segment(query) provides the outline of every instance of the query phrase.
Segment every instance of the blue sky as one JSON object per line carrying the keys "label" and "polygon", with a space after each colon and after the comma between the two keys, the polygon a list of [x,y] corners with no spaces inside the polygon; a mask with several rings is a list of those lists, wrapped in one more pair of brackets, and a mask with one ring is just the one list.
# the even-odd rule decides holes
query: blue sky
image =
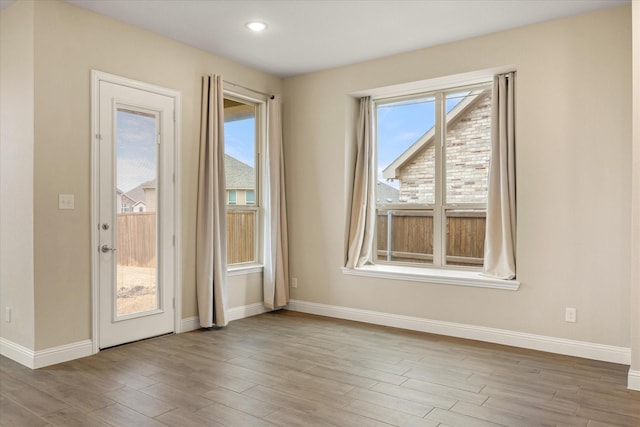
{"label": "blue sky", "polygon": [[139,185],[156,177],[157,165],[157,146],[155,142],[156,126],[156,118],[119,110],[117,110],[117,188],[126,193]]}
{"label": "blue sky", "polygon": [[[432,128],[435,122],[435,98],[430,97],[383,105],[379,106],[377,110],[378,140],[378,180],[385,181],[382,177],[382,171],[414,143],[419,138],[425,133]],[[447,96],[446,109],[447,113],[464,98],[460,96],[465,94]],[[398,181],[387,182],[394,187],[398,187]]]}
{"label": "blue sky", "polygon": [[225,137],[225,153],[250,166],[255,168],[255,118],[248,118],[248,119],[226,122],[224,127]]}
{"label": "blue sky", "polygon": [[[117,111],[117,187],[126,192],[145,182],[156,178],[157,148],[155,142],[156,122],[155,118],[123,111]],[[435,118],[435,102],[432,97],[385,105],[378,108],[378,178],[382,180],[382,170],[400,155],[420,137],[433,126]],[[225,153],[255,168],[255,118],[225,122]],[[449,97],[447,101],[447,113],[460,101],[460,97]]]}
{"label": "blue sky", "polygon": [[[117,188],[126,193],[144,182],[152,180],[156,177],[157,163],[157,147],[155,143],[156,123],[156,118],[124,111],[117,110]],[[250,166],[255,167],[255,118],[225,123],[225,152]]]}
{"label": "blue sky", "polygon": [[413,100],[409,102],[389,104],[378,107],[377,112],[378,138],[378,177],[382,180],[382,171],[408,148],[421,136],[433,126],[435,119],[435,101],[432,99]]}

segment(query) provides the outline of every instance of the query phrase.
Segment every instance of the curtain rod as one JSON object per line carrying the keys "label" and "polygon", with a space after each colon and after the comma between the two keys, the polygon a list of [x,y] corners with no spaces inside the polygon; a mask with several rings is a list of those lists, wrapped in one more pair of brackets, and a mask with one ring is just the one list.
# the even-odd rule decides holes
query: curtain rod
{"label": "curtain rod", "polygon": [[223,80],[223,83],[226,84],[240,88],[259,94],[263,95],[273,100],[275,95],[266,93],[253,89],[247,87],[236,83],[231,82],[227,80]]}

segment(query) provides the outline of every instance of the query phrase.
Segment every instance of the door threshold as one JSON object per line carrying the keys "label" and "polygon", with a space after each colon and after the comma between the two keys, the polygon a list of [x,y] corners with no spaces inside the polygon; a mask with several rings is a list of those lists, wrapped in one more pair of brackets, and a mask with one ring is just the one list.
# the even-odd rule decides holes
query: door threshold
{"label": "door threshold", "polygon": [[157,335],[150,337],[144,338],[137,340],[125,343],[115,345],[107,347],[103,347],[99,348],[100,351],[112,349],[121,347],[140,342],[151,340],[158,338],[164,337],[170,335],[175,335],[175,332],[170,332],[158,335]]}

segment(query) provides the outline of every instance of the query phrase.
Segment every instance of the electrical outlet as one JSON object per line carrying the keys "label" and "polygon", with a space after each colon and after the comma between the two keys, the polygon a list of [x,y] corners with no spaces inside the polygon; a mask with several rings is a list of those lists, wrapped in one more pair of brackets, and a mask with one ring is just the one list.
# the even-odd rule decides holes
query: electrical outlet
{"label": "electrical outlet", "polygon": [[294,277],[294,278],[291,279],[291,287],[293,288],[297,288],[298,286],[298,279]]}
{"label": "electrical outlet", "polygon": [[5,307],[5,322],[7,323],[11,323],[11,308],[9,307]]}
{"label": "electrical outlet", "polygon": [[565,321],[575,323],[577,318],[577,315],[576,308],[566,307],[565,312]]}

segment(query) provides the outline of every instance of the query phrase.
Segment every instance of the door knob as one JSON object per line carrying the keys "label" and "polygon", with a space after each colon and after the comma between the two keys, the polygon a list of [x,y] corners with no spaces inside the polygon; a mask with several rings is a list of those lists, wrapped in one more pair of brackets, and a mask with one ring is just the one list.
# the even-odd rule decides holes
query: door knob
{"label": "door knob", "polygon": [[104,245],[101,247],[101,251],[104,253],[106,253],[110,251],[114,252],[118,249],[114,248],[112,248],[106,245]]}

